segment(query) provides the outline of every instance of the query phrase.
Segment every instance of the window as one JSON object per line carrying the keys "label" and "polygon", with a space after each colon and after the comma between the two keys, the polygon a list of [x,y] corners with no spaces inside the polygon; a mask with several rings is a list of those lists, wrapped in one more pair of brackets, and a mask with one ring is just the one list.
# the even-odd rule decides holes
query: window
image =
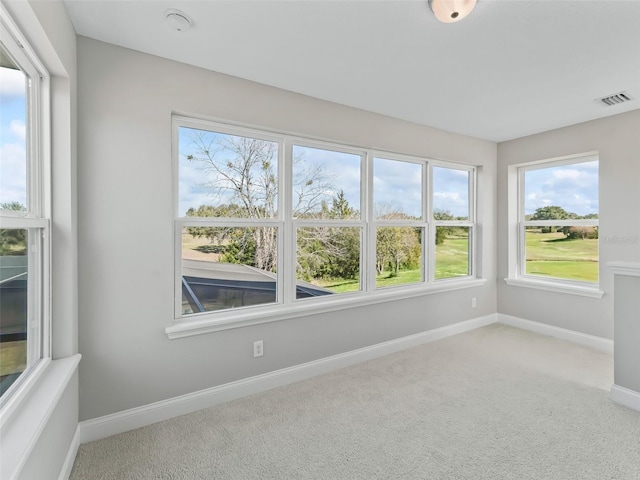
{"label": "window", "polygon": [[376,157],[373,161],[373,213],[375,229],[375,238],[376,288],[381,288],[420,283],[424,281],[424,249],[423,240],[427,226],[424,220],[423,209],[425,185],[424,164]]}
{"label": "window", "polygon": [[48,286],[48,203],[45,198],[46,180],[44,173],[44,144],[41,139],[46,126],[45,102],[47,79],[43,69],[24,40],[16,41],[17,29],[3,20],[0,29],[0,303],[0,405],[4,406],[21,385],[23,380],[48,353],[47,338]]}
{"label": "window", "polygon": [[361,208],[361,185],[363,154],[295,144],[292,150],[292,220],[295,231],[296,245],[295,267],[296,299],[356,292],[363,290],[361,275],[363,216]]}
{"label": "window", "polygon": [[218,319],[238,319],[237,310],[274,313],[283,307],[335,304],[337,299],[355,299],[409,288],[425,290],[433,288],[435,280],[473,276],[474,186],[474,167],[439,164],[432,168],[434,188],[429,187],[430,162],[424,159],[375,152],[371,150],[176,116],[174,120],[174,162],[176,170],[176,319],[215,312]]}
{"label": "window", "polygon": [[436,280],[472,275],[473,227],[473,217],[474,209],[471,201],[473,197],[472,189],[474,184],[472,170],[434,166],[432,170],[433,192],[432,213],[435,229],[435,276]]}
{"label": "window", "polygon": [[552,161],[517,166],[518,186],[518,251],[517,274],[520,278],[566,283],[596,288],[599,280],[598,238],[599,234],[598,175],[599,164],[597,154]]}
{"label": "window", "polygon": [[280,144],[270,138],[246,135],[242,132],[219,132],[181,125],[178,132],[179,158],[179,208],[182,219],[179,226],[181,248],[180,287],[182,294],[181,315],[276,303],[281,295],[278,271],[278,256],[282,225],[278,220]]}

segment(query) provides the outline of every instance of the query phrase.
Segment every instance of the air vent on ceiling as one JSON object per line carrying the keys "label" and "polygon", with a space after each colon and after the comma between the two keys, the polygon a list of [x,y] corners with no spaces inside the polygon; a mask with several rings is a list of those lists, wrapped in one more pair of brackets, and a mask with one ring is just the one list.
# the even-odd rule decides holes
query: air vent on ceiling
{"label": "air vent on ceiling", "polygon": [[619,92],[621,93],[614,94],[598,99],[601,102],[607,106],[611,106],[627,102],[633,100],[633,97],[626,92]]}

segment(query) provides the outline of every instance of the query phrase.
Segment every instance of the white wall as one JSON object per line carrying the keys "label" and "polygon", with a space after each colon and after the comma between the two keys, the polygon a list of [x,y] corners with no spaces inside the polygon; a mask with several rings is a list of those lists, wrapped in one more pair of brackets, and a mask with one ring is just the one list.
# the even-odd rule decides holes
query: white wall
{"label": "white wall", "polygon": [[[497,184],[498,190],[498,312],[610,339],[613,339],[613,276],[606,266],[608,261],[638,261],[640,257],[640,116],[640,109],[630,112],[559,129],[499,144]],[[507,173],[509,165],[582,153],[598,150],[600,158],[600,242],[600,287],[605,293],[602,299],[589,298],[506,285],[502,280],[507,276],[508,261],[507,254]]]}
{"label": "white wall", "polygon": [[[457,135],[326,102],[83,38],[78,39],[79,98],[78,193],[80,352],[84,355],[80,367],[80,416],[82,421],[236,380],[495,312],[495,181],[496,147],[494,143]],[[171,112],[211,117],[357,145],[483,166],[480,216],[483,239],[481,257],[484,277],[490,279],[485,286],[389,303],[173,340],[167,338],[163,329],[173,321],[173,271],[171,147]],[[252,342],[257,339],[265,340],[265,357],[252,359]],[[478,298],[478,307],[472,310],[470,297]]]}

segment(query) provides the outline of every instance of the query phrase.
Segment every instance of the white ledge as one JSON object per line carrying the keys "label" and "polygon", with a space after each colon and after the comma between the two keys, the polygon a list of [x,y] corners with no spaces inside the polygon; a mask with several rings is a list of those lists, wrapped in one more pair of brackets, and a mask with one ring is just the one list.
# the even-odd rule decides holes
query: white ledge
{"label": "white ledge", "polygon": [[530,288],[560,293],[596,298],[602,298],[604,292],[597,288],[587,286],[568,284],[550,281],[519,278],[505,278],[504,280],[507,285],[521,287]]}
{"label": "white ledge", "polygon": [[197,318],[185,320],[178,320],[172,325],[166,328],[165,332],[169,339],[174,339],[225,330],[323,313],[391,301],[455,290],[482,286],[486,283],[486,279],[467,278],[461,279],[442,280],[427,287],[390,288],[367,294],[345,294],[337,298],[329,298],[302,300],[298,301],[294,304],[284,307],[280,305],[269,307],[252,307],[216,313],[203,314]]}
{"label": "white ledge", "polygon": [[607,265],[611,271],[615,274],[619,275],[632,276],[640,276],[640,262],[633,262],[617,261],[612,262],[608,262]]}
{"label": "white ledge", "polygon": [[11,416],[2,426],[2,434],[0,438],[0,449],[2,453],[2,462],[0,462],[0,478],[9,480],[16,479],[52,415],[55,408],[77,368],[81,356],[77,354],[70,357],[46,362],[44,370]]}

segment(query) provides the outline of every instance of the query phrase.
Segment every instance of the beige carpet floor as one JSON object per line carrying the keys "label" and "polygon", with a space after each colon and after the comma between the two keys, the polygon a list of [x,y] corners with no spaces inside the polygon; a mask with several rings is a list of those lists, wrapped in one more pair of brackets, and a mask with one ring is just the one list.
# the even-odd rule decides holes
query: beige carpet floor
{"label": "beige carpet floor", "polygon": [[614,404],[607,395],[613,380],[612,356],[583,347],[502,325],[492,325],[279,388],[81,446],[72,473],[71,480],[204,479],[366,479],[518,480],[640,480],[640,413]]}

